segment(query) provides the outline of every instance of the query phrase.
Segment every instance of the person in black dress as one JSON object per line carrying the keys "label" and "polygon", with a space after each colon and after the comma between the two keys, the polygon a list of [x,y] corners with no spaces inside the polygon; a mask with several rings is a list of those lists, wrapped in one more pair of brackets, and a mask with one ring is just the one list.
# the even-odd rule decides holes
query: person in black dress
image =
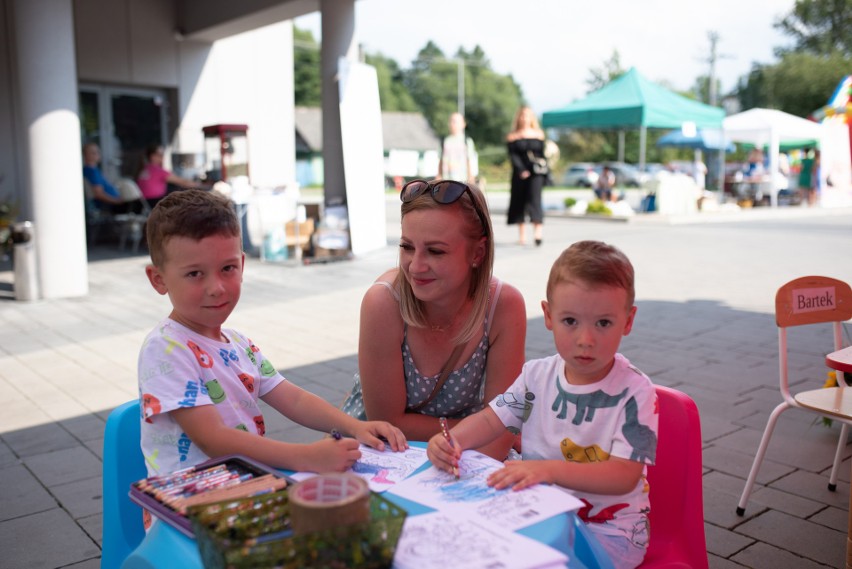
{"label": "person in black dress", "polygon": [[513,129],[507,136],[508,152],[512,167],[510,198],[507,220],[509,225],[519,224],[519,244],[526,245],[526,231],[525,224],[527,217],[533,226],[533,237],[537,246],[541,245],[543,216],[541,195],[547,174],[535,173],[533,169],[533,159],[544,158],[545,136],[531,108],[524,106],[517,111]]}

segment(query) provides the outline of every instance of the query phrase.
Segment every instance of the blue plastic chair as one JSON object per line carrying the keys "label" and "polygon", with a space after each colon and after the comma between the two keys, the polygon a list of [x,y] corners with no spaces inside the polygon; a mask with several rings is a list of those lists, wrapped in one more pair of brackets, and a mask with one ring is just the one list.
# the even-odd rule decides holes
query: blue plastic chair
{"label": "blue plastic chair", "polygon": [[140,444],[141,414],[138,400],[133,400],[121,405],[113,410],[106,421],[103,452],[103,531],[101,569],[118,568],[130,554],[142,541],[145,535],[141,508],[129,499],[129,490],[132,483],[146,477],[147,472]]}

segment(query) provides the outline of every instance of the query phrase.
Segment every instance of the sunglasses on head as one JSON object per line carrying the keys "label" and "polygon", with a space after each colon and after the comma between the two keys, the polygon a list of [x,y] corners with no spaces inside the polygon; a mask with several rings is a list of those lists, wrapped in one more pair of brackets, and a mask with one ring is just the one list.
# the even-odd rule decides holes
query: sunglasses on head
{"label": "sunglasses on head", "polygon": [[479,208],[471,190],[467,184],[452,180],[442,180],[434,182],[428,182],[424,180],[414,180],[404,185],[400,194],[400,198],[403,203],[409,203],[421,195],[428,192],[437,203],[444,204],[451,204],[459,200],[464,193],[469,193],[472,205],[476,213],[480,220],[484,233],[487,233],[487,226],[484,214]]}

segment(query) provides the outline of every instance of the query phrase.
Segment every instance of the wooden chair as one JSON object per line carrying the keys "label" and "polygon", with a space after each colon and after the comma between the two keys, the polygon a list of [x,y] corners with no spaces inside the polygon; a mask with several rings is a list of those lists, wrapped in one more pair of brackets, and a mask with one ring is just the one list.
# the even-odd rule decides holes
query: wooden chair
{"label": "wooden chair", "polygon": [[655,464],[648,467],[648,481],[650,488],[650,542],[644,561],[639,567],[643,569],[659,568],[708,569],[703,513],[702,447],[700,417],[696,403],[687,395],[677,390],[662,386],[656,386],[659,414],[658,440]]}
{"label": "wooden chair", "polygon": [[[787,329],[791,327],[820,324],[831,324],[834,332],[834,349],[825,348],[825,353],[842,349],[842,323],[852,318],[852,290],[847,283],[825,276],[807,276],[790,281],[777,290],[775,302],[775,312],[779,338],[779,373],[780,389],[783,401],[771,412],[740,500],[736,511],[739,516],[744,516],[746,506],[777,421],[781,414],[791,408],[797,408],[820,415],[828,415],[843,422],[828,485],[830,492],[836,489],[838,469],[847,440],[850,418],[839,415],[830,402],[840,395],[846,386],[844,381],[838,381],[838,387],[829,388],[821,387],[817,389],[791,394],[788,381],[788,352]],[[823,385],[828,368],[819,368],[817,385]]]}

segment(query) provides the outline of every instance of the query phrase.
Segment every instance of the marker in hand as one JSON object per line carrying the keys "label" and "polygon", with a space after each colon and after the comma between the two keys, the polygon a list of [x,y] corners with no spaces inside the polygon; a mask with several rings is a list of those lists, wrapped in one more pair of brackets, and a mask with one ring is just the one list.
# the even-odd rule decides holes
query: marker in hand
{"label": "marker in hand", "polygon": [[[455,446],[449,432],[447,421],[445,417],[439,418],[439,423],[444,437],[450,445],[453,449]],[[453,473],[458,480],[460,476],[458,467],[454,465],[453,468]]]}
{"label": "marker in hand", "polygon": [[342,434],[336,429],[332,429],[330,434],[333,439],[338,441],[342,439]]}

